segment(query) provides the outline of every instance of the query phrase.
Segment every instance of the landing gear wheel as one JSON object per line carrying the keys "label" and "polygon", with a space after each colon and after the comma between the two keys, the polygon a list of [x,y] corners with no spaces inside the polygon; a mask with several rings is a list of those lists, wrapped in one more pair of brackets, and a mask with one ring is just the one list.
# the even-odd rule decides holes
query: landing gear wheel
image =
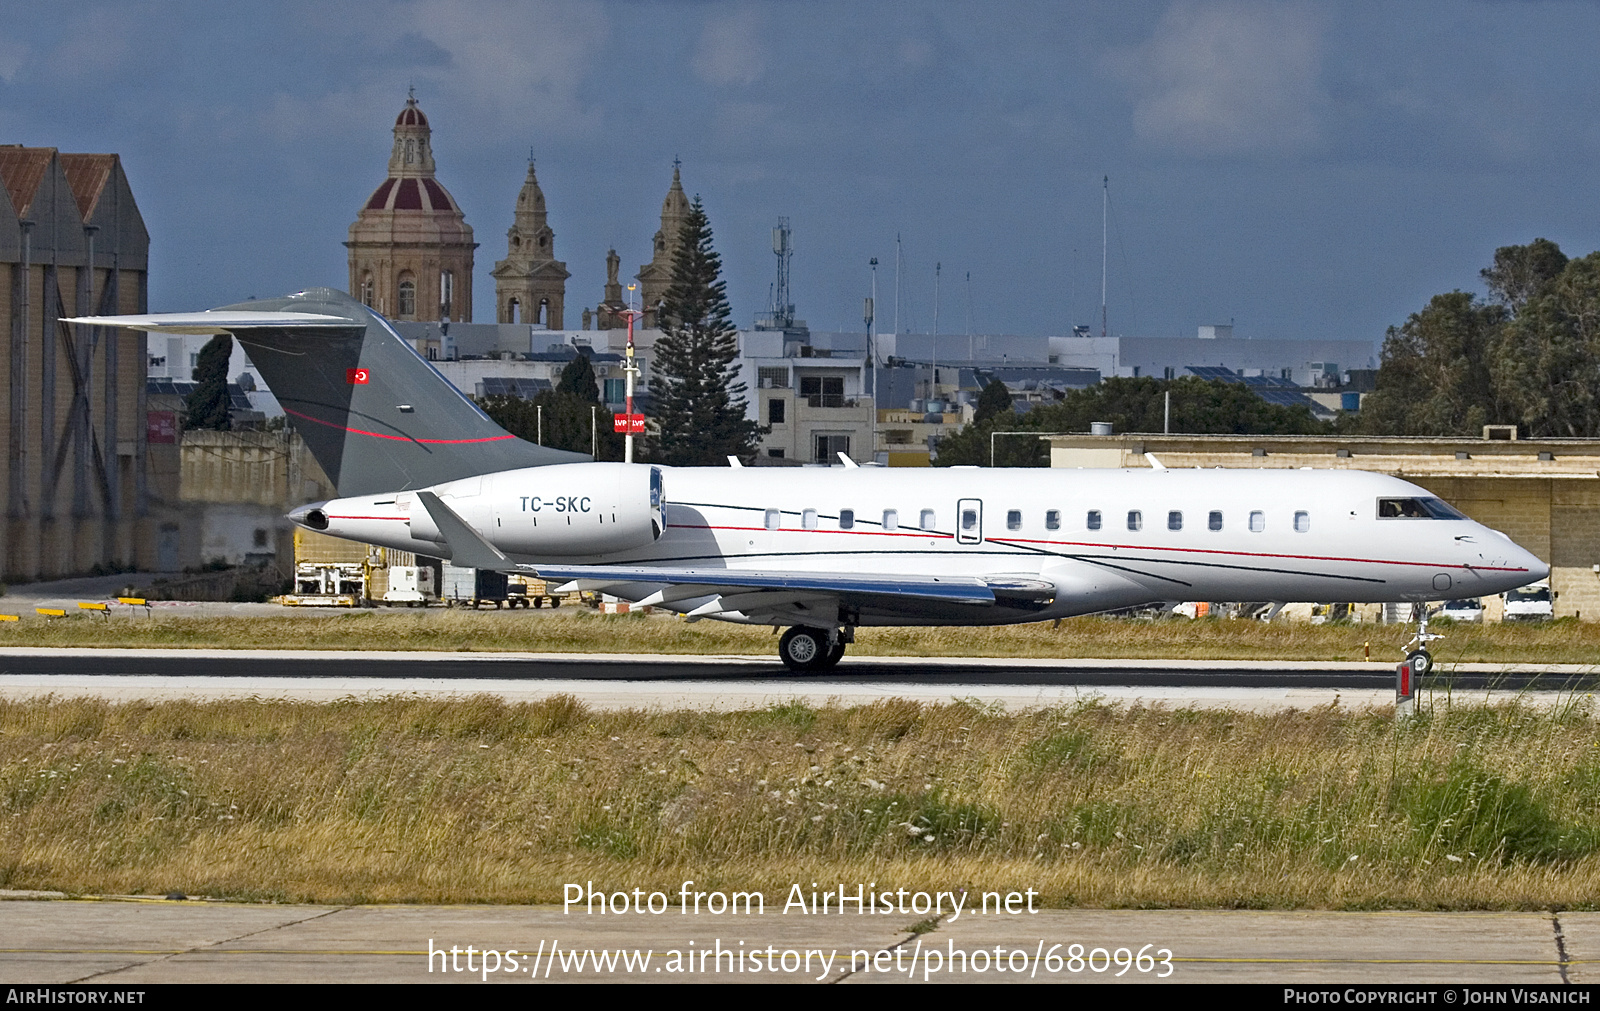
{"label": "landing gear wheel", "polygon": [[827,655],[826,660],[820,669],[832,669],[837,665],[844,655],[848,644],[841,638],[835,644]]}
{"label": "landing gear wheel", "polygon": [[1410,668],[1413,676],[1419,678],[1430,674],[1434,666],[1434,659],[1426,649],[1416,649],[1407,654],[1405,662]]}
{"label": "landing gear wheel", "polygon": [[787,667],[797,672],[808,673],[826,668],[830,656],[829,637],[825,631],[804,626],[794,626],[785,631],[780,639],[779,648],[780,657]]}

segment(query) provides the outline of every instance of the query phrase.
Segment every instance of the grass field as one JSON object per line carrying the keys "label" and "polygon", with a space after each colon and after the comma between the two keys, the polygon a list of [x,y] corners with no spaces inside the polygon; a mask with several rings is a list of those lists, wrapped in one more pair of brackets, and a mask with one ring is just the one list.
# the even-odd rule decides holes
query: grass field
{"label": "grass field", "polygon": [[1600,731],[1585,699],[1553,708],[1428,706],[1414,722],[1330,708],[1271,714],[1085,706],[1006,714],[968,704],[924,705],[896,699],[854,708],[787,705],[740,713],[591,711],[567,696],[519,706],[480,696],[451,702],[405,698],[342,704],[263,702],[116,704],[84,699],[0,702],[0,887],[304,901],[557,902],[568,880],[614,889],[761,889],[780,904],[791,882],[980,891],[1039,888],[1047,905],[1293,908],[1594,908],[1600,900]]}
{"label": "grass field", "polygon": [[[464,612],[392,613],[365,611],[330,617],[133,617],[30,620],[0,626],[0,645],[122,647],[394,649],[487,651],[644,652],[695,654],[775,654],[773,629],[706,621],[691,624],[665,614],[613,616],[564,609],[560,612]],[[985,628],[861,628],[850,655],[1335,660],[1371,658],[1388,664],[1399,660],[1411,627],[1213,620],[1139,621],[1086,617],[1061,622]],[[1595,663],[1600,660],[1600,624],[1564,619],[1540,625],[1433,625],[1448,636],[1433,647],[1440,662]]]}

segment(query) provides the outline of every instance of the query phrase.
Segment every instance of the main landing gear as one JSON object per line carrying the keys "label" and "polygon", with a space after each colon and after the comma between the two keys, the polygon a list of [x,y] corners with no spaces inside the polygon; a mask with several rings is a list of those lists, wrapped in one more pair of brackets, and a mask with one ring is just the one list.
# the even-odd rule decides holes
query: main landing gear
{"label": "main landing gear", "polygon": [[1405,662],[1410,668],[1413,676],[1419,678],[1430,674],[1434,667],[1434,660],[1427,647],[1428,642],[1444,638],[1442,634],[1428,632],[1428,613],[1426,604],[1415,605],[1418,618],[1418,628],[1413,638],[1406,646],[1406,655]]}
{"label": "main landing gear", "polygon": [[780,658],[791,670],[801,673],[816,673],[833,668],[844,655],[847,643],[853,640],[853,628],[837,628],[830,631],[806,626],[795,626],[788,629],[780,638],[779,647]]}

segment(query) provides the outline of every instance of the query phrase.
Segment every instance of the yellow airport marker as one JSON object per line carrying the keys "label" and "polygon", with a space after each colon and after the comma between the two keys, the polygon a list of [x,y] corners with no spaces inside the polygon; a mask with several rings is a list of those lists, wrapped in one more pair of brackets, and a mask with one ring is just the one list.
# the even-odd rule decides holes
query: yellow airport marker
{"label": "yellow airport marker", "polygon": [[151,612],[151,606],[146,598],[132,597],[123,597],[119,596],[117,599],[119,603],[133,607],[145,607],[148,616]]}
{"label": "yellow airport marker", "polygon": [[65,617],[66,612],[62,609],[50,608],[35,608],[37,613],[46,617]]}
{"label": "yellow airport marker", "polygon": [[79,602],[78,608],[84,610],[97,611],[103,615],[101,616],[109,621],[108,605],[103,602]]}
{"label": "yellow airport marker", "polygon": [[0,614],[0,621],[20,621],[20,615]]}

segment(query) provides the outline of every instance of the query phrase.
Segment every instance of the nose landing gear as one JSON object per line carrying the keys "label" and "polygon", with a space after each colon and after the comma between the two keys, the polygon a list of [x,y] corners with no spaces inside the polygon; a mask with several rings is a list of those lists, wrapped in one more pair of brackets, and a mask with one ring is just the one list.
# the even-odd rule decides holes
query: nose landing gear
{"label": "nose landing gear", "polygon": [[793,626],[780,637],[779,648],[780,659],[792,670],[802,673],[815,673],[833,668],[844,655],[847,643],[853,640],[853,628],[835,629],[830,631],[804,626]]}
{"label": "nose landing gear", "polygon": [[1430,674],[1434,667],[1434,659],[1427,647],[1428,642],[1444,638],[1442,634],[1428,632],[1428,614],[1426,604],[1418,604],[1415,609],[1418,616],[1418,626],[1413,638],[1405,647],[1406,651],[1405,663],[1410,667],[1413,675],[1419,678]]}

